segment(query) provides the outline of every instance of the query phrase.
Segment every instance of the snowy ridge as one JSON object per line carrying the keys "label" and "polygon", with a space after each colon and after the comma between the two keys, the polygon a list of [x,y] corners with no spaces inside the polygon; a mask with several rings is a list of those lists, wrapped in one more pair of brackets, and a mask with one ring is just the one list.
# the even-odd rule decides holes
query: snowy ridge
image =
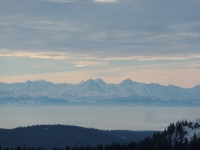
{"label": "snowy ridge", "polygon": [[[198,120],[191,122],[185,121],[187,120],[180,122],[175,123],[177,124],[170,124],[170,125],[167,130],[167,131],[164,132],[169,133],[167,136],[170,141],[170,139],[171,137],[172,145],[174,145],[176,141],[180,142],[180,141],[184,142],[182,143],[189,142],[198,138],[200,138],[200,119],[196,119]],[[171,135],[170,133],[171,131]]]}
{"label": "snowy ridge", "polygon": [[192,123],[190,127],[186,126],[182,129],[184,129],[184,131],[186,131],[185,137],[186,137],[188,141],[192,141],[191,140],[196,133],[196,135],[199,139],[200,137],[200,119],[197,119],[196,121]]}
{"label": "snowy ridge", "polygon": [[81,80],[83,81],[81,81],[76,85],[81,85],[86,81]]}
{"label": "snowy ridge", "polygon": [[69,84],[65,83],[55,84],[44,80],[28,81],[24,83],[0,83],[0,106],[36,106],[69,105],[87,105],[116,106],[122,105],[125,106],[175,106],[200,106],[200,86],[196,86],[193,88],[183,88],[171,85],[167,86],[160,85],[155,83],[149,84],[135,82],[129,79],[124,80],[119,84],[109,84],[105,83],[102,79],[98,78],[94,80],[90,79],[86,81],[82,81],[77,84]]}

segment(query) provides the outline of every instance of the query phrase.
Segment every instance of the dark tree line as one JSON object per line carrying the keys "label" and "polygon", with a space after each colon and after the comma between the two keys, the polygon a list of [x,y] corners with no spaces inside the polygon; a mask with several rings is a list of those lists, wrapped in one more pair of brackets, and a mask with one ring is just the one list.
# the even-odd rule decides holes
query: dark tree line
{"label": "dark tree line", "polygon": [[[74,147],[66,146],[65,148],[55,147],[54,147],[50,150],[200,150],[200,138],[196,138],[198,137],[195,135],[193,137],[191,141],[189,143],[186,138],[185,141],[180,141],[176,140],[172,145],[172,141],[168,140],[165,138],[163,138],[163,134],[161,133],[154,133],[153,137],[152,138],[148,137],[143,140],[139,142],[130,142],[130,143],[126,145],[124,144],[114,143],[110,145],[108,145],[102,146],[101,144],[97,146],[89,146],[91,145],[76,147],[78,146],[72,146]],[[40,148],[22,146],[22,147],[19,146],[15,148],[9,147],[2,148],[0,145],[0,150],[47,150],[44,148],[38,147]]]}

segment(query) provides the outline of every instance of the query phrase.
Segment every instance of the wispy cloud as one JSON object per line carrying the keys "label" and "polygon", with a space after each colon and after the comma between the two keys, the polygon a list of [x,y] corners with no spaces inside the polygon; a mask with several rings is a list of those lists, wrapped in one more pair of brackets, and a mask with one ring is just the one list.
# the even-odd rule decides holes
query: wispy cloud
{"label": "wispy cloud", "polygon": [[43,20],[31,21],[33,20],[19,21],[18,19],[18,22],[12,21],[10,21],[4,20],[4,23],[1,23],[0,25],[9,26],[13,26],[17,27],[16,26],[20,27],[36,29],[41,30],[47,30],[64,31],[78,31],[84,27],[86,27],[86,25],[81,25],[77,22],[69,21],[55,21]]}
{"label": "wispy cloud", "polygon": [[65,53],[59,52],[61,53],[57,53],[53,51],[45,52],[31,52],[20,50],[22,51],[12,51],[4,50],[0,50],[0,57],[20,57],[33,58],[48,59],[54,59],[63,60],[69,58],[69,57],[70,56]]}
{"label": "wispy cloud", "polygon": [[106,3],[110,3],[117,2],[117,0],[40,0],[43,1],[55,2],[60,3],[79,3],[77,2],[82,3],[91,2]]}
{"label": "wispy cloud", "polygon": [[[15,1],[0,1],[0,5],[3,9],[0,10],[0,58],[1,64],[4,68],[0,70],[1,75],[19,75],[33,73],[40,73],[51,72],[55,75],[37,75],[42,78],[47,76],[52,79],[57,75],[66,79],[62,73],[58,74],[54,72],[71,71],[78,71],[71,73],[71,77],[78,73],[84,74],[84,79],[91,78],[99,76],[114,81],[124,78],[129,78],[134,75],[141,79],[139,73],[143,74],[144,81],[148,81],[152,78],[161,78],[160,75],[165,76],[162,72],[162,68],[167,69],[166,73],[172,77],[171,71],[179,70],[179,75],[183,74],[185,67],[188,76],[190,71],[199,75],[200,48],[200,22],[199,17],[200,9],[200,3],[195,0],[190,1],[186,0],[182,1],[169,1],[149,0],[151,1],[142,0],[138,1],[134,0],[49,0],[23,1]],[[37,69],[32,68],[36,61],[40,64],[55,64],[55,66],[44,67],[40,65],[41,69]],[[16,63],[23,64],[29,64],[30,69],[17,67]],[[163,80],[161,83],[167,80],[167,76]],[[9,64],[10,69],[5,68]],[[196,78],[197,83],[200,83],[198,79]],[[152,75],[148,77],[148,72]],[[151,72],[153,69],[156,73]]]}
{"label": "wispy cloud", "polygon": [[117,0],[95,0],[95,2],[106,3],[110,3],[117,2]]}
{"label": "wispy cloud", "polygon": [[63,21],[63,22],[58,21],[54,22],[50,21],[39,21],[34,24],[33,21],[31,24],[30,22],[27,24],[25,24],[26,27],[37,28],[35,29],[46,30],[55,30],[59,31],[63,30],[72,31],[78,31],[79,29],[80,28],[76,25],[79,25],[75,22],[67,22]]}
{"label": "wispy cloud", "polygon": [[[200,59],[200,55],[199,53],[195,54],[185,55],[172,55],[174,56],[168,55],[157,55],[153,54],[148,56],[144,55],[140,55],[119,57],[114,56],[112,57],[108,57],[105,55],[98,55],[98,53],[87,54],[83,53],[79,53],[75,52],[76,53],[68,52],[70,53],[59,51],[61,52],[49,51],[42,51],[34,52],[23,50],[17,50],[13,51],[13,50],[0,49],[0,57],[18,57],[35,58],[46,59],[65,60],[69,59],[72,60],[91,60],[108,61],[117,60],[121,61],[130,60],[149,61],[166,60],[179,60],[196,59]],[[73,61],[72,64],[89,66],[92,65],[94,65],[96,62],[96,65],[102,65],[107,63],[105,62],[100,62],[82,61]]]}
{"label": "wispy cloud", "polygon": [[104,61],[73,61],[69,63],[76,65],[78,67],[94,66],[108,66],[108,63]]}
{"label": "wispy cloud", "polygon": [[181,60],[194,59],[198,59],[200,58],[200,54],[192,55],[173,55],[175,56],[167,55],[163,56],[161,55],[157,55],[157,57],[154,53],[152,56],[144,56],[146,55],[141,56],[137,56],[121,57],[109,57],[104,59],[107,60],[133,60],[146,61],[150,61],[165,60]]}
{"label": "wispy cloud", "polygon": [[39,0],[42,1],[46,1],[58,3],[75,3],[79,2],[80,3],[91,2],[94,0]]}

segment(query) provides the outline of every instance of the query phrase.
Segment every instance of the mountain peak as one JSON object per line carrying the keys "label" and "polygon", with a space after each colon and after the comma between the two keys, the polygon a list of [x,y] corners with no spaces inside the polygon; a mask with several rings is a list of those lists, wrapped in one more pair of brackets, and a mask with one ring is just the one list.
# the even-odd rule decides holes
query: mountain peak
{"label": "mountain peak", "polygon": [[82,85],[85,81],[83,80],[76,85]]}
{"label": "mountain peak", "polygon": [[78,85],[87,84],[94,84],[105,85],[106,84],[102,79],[98,78],[94,80],[92,79],[88,79],[87,81],[83,81],[83,80],[79,83],[78,84]]}
{"label": "mountain peak", "polygon": [[34,81],[28,80],[24,83],[28,83],[39,82],[48,82],[43,79],[40,80],[36,80]]}
{"label": "mountain peak", "polygon": [[84,90],[92,92],[100,92],[101,93],[106,91],[99,85],[100,84],[94,81],[96,80],[90,79],[84,82],[80,85],[83,89],[84,87]]}
{"label": "mountain peak", "polygon": [[200,85],[197,85],[193,88],[200,89]]}
{"label": "mountain peak", "polygon": [[31,86],[37,85],[38,86],[48,86],[53,85],[53,83],[48,81],[46,81],[43,79],[41,80],[37,80],[33,81],[29,80],[25,82],[26,85]]}
{"label": "mountain peak", "polygon": [[25,83],[27,84],[33,82],[31,80],[27,80]]}
{"label": "mountain peak", "polygon": [[129,79],[124,80],[119,84],[122,85],[127,85],[125,86],[129,85],[129,86],[133,84],[134,83],[131,79],[127,78]]}
{"label": "mountain peak", "polygon": [[83,81],[81,84],[82,86],[89,85],[87,86],[92,86],[97,84],[93,79],[89,79],[87,81]]}
{"label": "mountain peak", "polygon": [[101,84],[106,84],[102,79],[98,78],[94,80],[96,83]]}
{"label": "mountain peak", "polygon": [[88,80],[83,83],[92,83],[96,82],[92,79],[88,79]]}

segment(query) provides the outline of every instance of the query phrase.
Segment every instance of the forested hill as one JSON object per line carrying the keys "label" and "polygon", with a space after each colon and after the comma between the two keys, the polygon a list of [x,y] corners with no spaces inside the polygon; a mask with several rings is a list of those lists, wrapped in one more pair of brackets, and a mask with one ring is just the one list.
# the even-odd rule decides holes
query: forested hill
{"label": "forested hill", "polygon": [[105,144],[120,143],[127,144],[131,141],[137,141],[142,139],[148,136],[152,136],[153,135],[153,131],[131,131],[121,130],[109,131],[101,130],[90,128],[86,128],[73,126],[59,125],[35,125],[37,126],[21,127],[13,129],[0,129],[0,145],[3,147],[14,147],[26,145],[26,147],[33,147],[31,146],[38,147],[50,148],[55,147],[64,147],[67,145],[72,146],[77,145],[75,146],[88,145],[97,146],[98,144],[107,145]]}
{"label": "forested hill", "polygon": [[[189,122],[185,120],[174,123],[172,123],[162,132],[154,132],[152,135],[152,132],[142,132],[120,131],[104,131],[93,129],[87,129],[78,127],[68,126],[68,130],[65,130],[66,126],[59,126],[61,125],[53,126],[36,126],[32,127],[20,128],[10,130],[0,129],[1,141],[4,145],[8,145],[8,147],[0,146],[0,150],[44,150],[48,149],[53,150],[200,150],[200,120],[193,122]],[[146,136],[149,134],[149,136],[139,141],[133,141]],[[91,144],[92,142],[100,144],[93,146]],[[127,142],[132,139],[134,140],[131,142]],[[19,146],[15,146],[17,142]],[[10,144],[13,142],[15,145]],[[61,130],[63,132],[57,132]]]}

